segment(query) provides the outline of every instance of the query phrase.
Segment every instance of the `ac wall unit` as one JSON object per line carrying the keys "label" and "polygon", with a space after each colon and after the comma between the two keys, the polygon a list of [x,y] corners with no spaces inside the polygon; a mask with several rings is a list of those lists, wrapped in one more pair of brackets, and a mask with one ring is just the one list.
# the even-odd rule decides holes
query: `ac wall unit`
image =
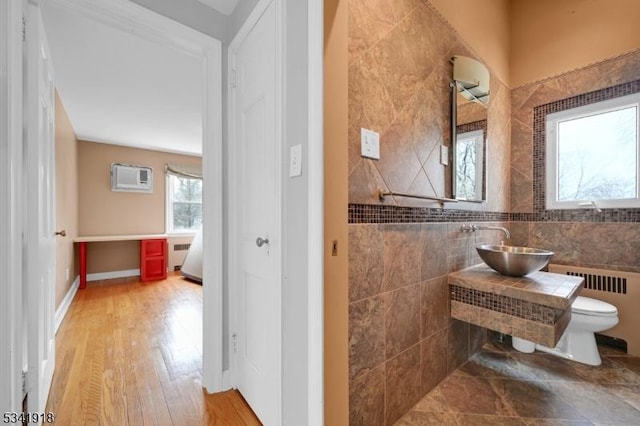
{"label": "ac wall unit", "polygon": [[151,193],[153,190],[153,180],[152,169],[151,167],[113,163],[111,166],[111,187],[112,191],[132,192],[138,192]]}

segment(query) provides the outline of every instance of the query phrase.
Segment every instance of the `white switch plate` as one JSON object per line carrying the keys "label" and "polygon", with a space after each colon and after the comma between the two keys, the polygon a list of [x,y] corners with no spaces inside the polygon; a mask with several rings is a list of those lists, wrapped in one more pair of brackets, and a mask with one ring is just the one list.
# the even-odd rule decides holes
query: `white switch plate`
{"label": "white switch plate", "polygon": [[290,147],[290,166],[289,177],[294,177],[302,175],[302,148],[301,144]]}
{"label": "white switch plate", "polygon": [[444,145],[440,145],[440,163],[445,166],[449,164],[449,154],[448,147]]}
{"label": "white switch plate", "polygon": [[362,128],[361,129],[361,156],[364,157],[379,160],[380,158],[380,141],[379,134],[374,131]]}

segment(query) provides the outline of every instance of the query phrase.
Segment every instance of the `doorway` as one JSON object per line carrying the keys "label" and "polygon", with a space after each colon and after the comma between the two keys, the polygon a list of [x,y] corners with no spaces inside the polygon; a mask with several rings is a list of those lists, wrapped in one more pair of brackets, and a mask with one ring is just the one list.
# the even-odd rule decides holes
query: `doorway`
{"label": "doorway", "polygon": [[[298,2],[282,2],[283,27],[287,34],[281,46],[287,53],[281,65],[290,78],[285,79],[285,93],[288,101],[283,104],[283,162],[289,146],[302,144],[303,178],[289,180],[282,174],[283,198],[283,213],[289,217],[283,239],[283,248],[291,248],[283,253],[283,269],[285,288],[283,292],[283,386],[286,390],[283,400],[283,419],[292,424],[320,424],[322,420],[322,276],[322,164],[322,2],[309,0]],[[228,239],[221,231],[222,215],[210,209],[222,209],[222,203],[211,206],[210,200],[218,200],[223,189],[222,180],[215,180],[205,192],[205,215],[217,218],[208,222],[207,228],[212,230],[204,244],[208,260],[205,271],[212,283],[205,295],[205,324],[214,328],[205,332],[209,338],[204,349],[204,386],[211,391],[223,387],[222,372],[222,321],[216,321],[222,314],[222,242]],[[204,147],[204,174],[206,182],[220,174],[222,160],[219,116],[221,105],[214,101],[206,110],[212,125],[205,128],[205,137],[212,141]],[[84,8],[87,14],[100,18],[113,15],[116,24],[140,20],[139,11],[122,9],[136,4],[127,1],[115,0],[108,3],[104,0],[50,0],[59,4],[91,5]],[[0,49],[4,59],[7,45],[16,52],[18,77],[21,72],[21,0],[2,1],[0,12],[5,13],[5,3],[16,9],[12,21],[5,15],[2,22],[9,22],[13,26],[7,28],[13,34]],[[211,84],[207,84],[207,99],[219,99],[221,72],[214,67],[207,75]],[[221,48],[219,43],[208,50],[197,45],[194,50],[203,54],[209,67],[219,61]],[[180,46],[193,46],[188,37],[173,36],[170,31],[155,31],[160,38],[175,42]],[[19,369],[2,369],[2,378],[13,376],[12,387],[19,386]],[[21,322],[13,316],[13,324],[2,328],[4,339]],[[12,233],[6,247],[19,247],[18,233]],[[25,189],[19,182],[8,188],[20,195]],[[11,111],[20,112],[21,92],[13,96],[20,101]],[[15,140],[20,144],[20,128],[14,127]],[[10,222],[8,218],[0,217],[5,230]],[[0,108],[3,120],[8,116],[7,109]],[[239,2],[245,9],[254,7],[249,3]],[[11,156],[21,159],[21,152],[16,151]],[[4,163],[9,171],[12,163],[8,159]],[[6,80],[14,82],[16,75],[10,75]],[[14,274],[16,282],[20,282],[20,274]]]}
{"label": "doorway", "polygon": [[[200,59],[202,63],[203,113],[202,119],[203,171],[203,178],[206,183],[203,188],[203,214],[206,224],[203,230],[203,246],[208,260],[203,269],[203,279],[207,284],[203,289],[204,333],[206,337],[203,349],[203,386],[210,392],[223,390],[222,383],[223,320],[222,313],[222,240],[219,236],[222,234],[222,200],[221,193],[218,189],[222,184],[221,161],[222,153],[221,118],[222,80],[221,65],[222,51],[221,42],[136,4],[128,1],[119,1],[96,0],[90,1],[54,0],[50,2],[66,10],[114,28],[132,32],[141,37],[173,48]],[[40,1],[34,1],[34,5],[39,5]]]}

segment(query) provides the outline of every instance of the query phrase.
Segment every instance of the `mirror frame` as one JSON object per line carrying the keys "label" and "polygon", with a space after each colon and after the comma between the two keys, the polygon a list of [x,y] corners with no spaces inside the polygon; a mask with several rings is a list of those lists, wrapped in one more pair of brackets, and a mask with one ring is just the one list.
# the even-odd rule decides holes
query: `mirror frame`
{"label": "mirror frame", "polygon": [[[487,135],[488,129],[488,119],[486,125],[487,129],[483,130],[482,174],[483,172],[482,180],[481,199],[473,199],[459,198],[457,194],[458,190],[457,171],[457,139],[458,133],[457,129],[458,125],[457,120],[457,106],[458,88],[457,83],[454,79],[450,84],[451,112],[451,147],[450,152],[451,164],[450,168],[451,190],[451,198],[466,202],[481,203],[487,203],[487,150],[488,140]],[[487,109],[488,105],[482,104]]]}

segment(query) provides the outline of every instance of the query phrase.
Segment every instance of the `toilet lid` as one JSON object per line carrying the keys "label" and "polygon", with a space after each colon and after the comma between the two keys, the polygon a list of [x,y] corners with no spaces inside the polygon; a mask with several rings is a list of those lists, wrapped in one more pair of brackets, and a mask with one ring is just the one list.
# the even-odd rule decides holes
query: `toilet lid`
{"label": "toilet lid", "polygon": [[618,312],[616,307],[606,302],[582,296],[578,296],[575,300],[572,305],[572,312],[578,313],[586,315],[598,315],[602,316],[617,315]]}

